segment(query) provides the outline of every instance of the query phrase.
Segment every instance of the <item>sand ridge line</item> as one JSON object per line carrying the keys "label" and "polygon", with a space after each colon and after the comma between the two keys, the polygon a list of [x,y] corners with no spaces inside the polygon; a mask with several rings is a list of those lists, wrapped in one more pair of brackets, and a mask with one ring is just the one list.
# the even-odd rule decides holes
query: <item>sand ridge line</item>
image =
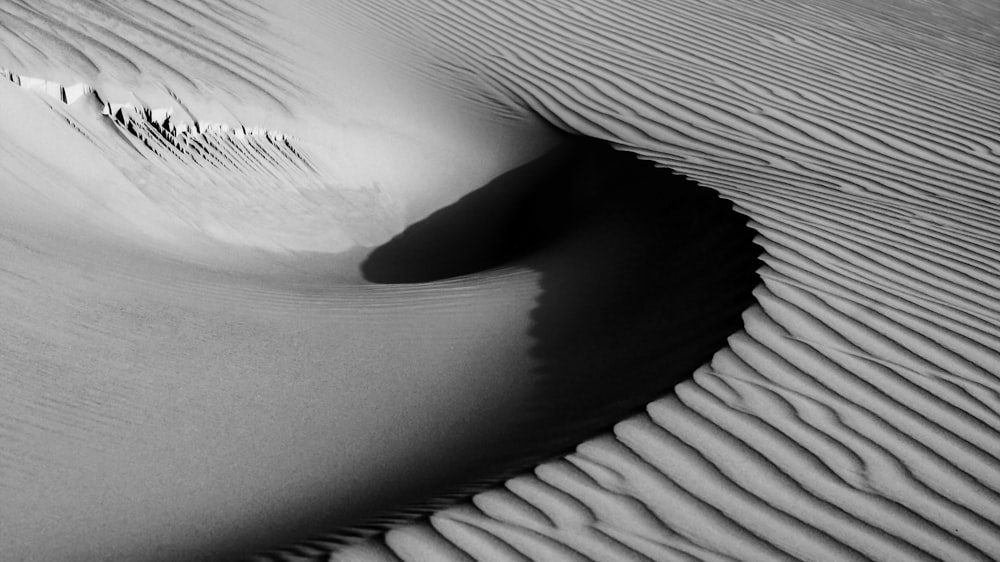
{"label": "sand ridge line", "polygon": [[[705,396],[698,376],[676,389],[689,405],[667,398],[651,404],[663,433],[686,435],[684,447],[645,422],[624,421],[615,435],[596,441],[622,443],[609,458],[620,474],[638,462],[628,449],[642,442],[661,482],[686,477],[684,489],[696,498],[708,497],[723,513],[740,513],[730,531],[720,521],[698,525],[698,511],[652,486],[623,488],[620,480],[602,482],[603,491],[567,493],[566,506],[587,496],[604,508],[625,497],[671,521],[656,537],[678,531],[685,545],[701,547],[720,559],[814,558],[990,559],[1000,554],[992,500],[1000,486],[994,451],[1000,442],[995,387],[1000,365],[997,342],[999,294],[994,239],[1000,227],[1000,202],[993,186],[1000,180],[1000,139],[996,134],[997,97],[996,43],[990,41],[986,2],[964,2],[961,13],[942,3],[877,7],[848,1],[796,6],[770,1],[624,5],[618,2],[516,2],[505,8],[468,7],[444,0],[426,6],[353,4],[347,13],[369,27],[410,42],[420,35],[435,59],[427,68],[453,70],[456,90],[467,84],[498,84],[496,95],[469,92],[470,99],[504,99],[571,132],[599,138],[688,175],[723,195],[749,216],[765,252],[758,306],[745,313],[746,331],[735,334],[707,368],[724,379],[774,382],[779,396],[802,390],[793,413],[759,397],[740,406],[741,416]],[[525,521],[508,522],[501,509],[474,517],[456,507],[456,517],[497,534],[496,527],[528,527],[570,558],[601,543],[600,525],[615,526],[613,515],[564,533]],[[736,498],[699,487],[697,478],[673,466],[670,459],[711,458],[760,503],[738,508]],[[660,559],[684,558],[678,551],[642,550],[639,532],[623,531],[638,556]],[[467,546],[476,536],[453,527],[425,539]],[[705,383],[728,404],[740,404],[741,385]],[[909,512],[905,526],[872,514],[888,506]],[[544,556],[509,533],[507,542],[530,559]],[[511,500],[503,509],[524,511],[546,505],[540,495],[526,505]],[[837,473],[821,476],[807,466],[811,454]],[[758,518],[781,505],[787,527]],[[787,439],[759,425],[753,432],[736,418],[783,428]],[[748,478],[732,467],[746,461],[760,478]],[[393,547],[400,529],[375,542]]]}

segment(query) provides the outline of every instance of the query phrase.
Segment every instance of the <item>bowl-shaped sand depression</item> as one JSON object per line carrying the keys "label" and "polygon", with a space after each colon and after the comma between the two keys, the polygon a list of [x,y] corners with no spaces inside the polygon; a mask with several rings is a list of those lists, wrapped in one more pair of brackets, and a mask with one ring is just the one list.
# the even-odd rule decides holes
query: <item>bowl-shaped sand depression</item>
{"label": "bowl-shaped sand depression", "polygon": [[[63,201],[38,206],[30,197],[56,196],[67,184],[20,180],[11,191],[24,216],[11,216],[8,258],[12,298],[5,333],[16,335],[7,393],[11,441],[5,516],[15,555],[30,554],[44,541],[53,556],[224,559],[319,534],[479,487],[567,449],[668,389],[704,361],[736,330],[757,278],[752,233],[724,200],[684,179],[597,142],[568,137],[541,156],[499,176],[370,249],[355,240],[346,250],[306,251],[287,233],[287,203],[316,171],[309,151],[272,132],[197,130],[145,112],[101,105],[99,92],[85,93],[82,106],[7,87],[5,94],[33,118],[11,116],[10,144],[44,134],[61,140],[68,155],[106,143],[117,157],[106,169],[127,169],[148,212],[177,221],[162,239],[122,208],[123,195],[110,193],[103,224]],[[385,229],[389,212],[336,193],[306,197],[336,233],[351,212],[367,213],[368,222]],[[185,174],[210,176],[193,187],[177,178]],[[78,167],[103,165],[98,155]],[[302,231],[326,232],[316,221]]]}

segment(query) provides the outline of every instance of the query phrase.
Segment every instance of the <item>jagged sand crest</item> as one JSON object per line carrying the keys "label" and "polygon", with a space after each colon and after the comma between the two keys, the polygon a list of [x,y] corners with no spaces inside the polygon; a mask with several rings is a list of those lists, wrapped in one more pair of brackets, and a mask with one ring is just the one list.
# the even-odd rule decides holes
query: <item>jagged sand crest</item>
{"label": "jagged sand crest", "polygon": [[[107,125],[112,124],[142,160],[137,164],[128,164],[128,159],[114,159],[127,177],[144,186],[139,190],[178,219],[213,237],[268,249],[341,251],[353,244],[370,246],[386,240],[401,227],[400,208],[393,209],[377,185],[347,190],[330,184],[337,176],[307,156],[307,147],[281,132],[261,127],[205,121],[190,122],[174,118],[174,107],[153,108],[103,100],[100,92],[84,84],[67,87],[53,81],[26,77],[4,70],[10,82],[24,89],[37,92],[69,107],[62,113],[70,124],[95,145],[101,137],[103,151],[123,151],[115,142],[108,142]],[[214,200],[199,201],[192,188],[204,191],[210,186]],[[291,187],[303,196],[297,202],[281,184]],[[322,223],[326,233],[308,223]],[[227,184],[233,199],[225,202]],[[278,198],[268,197],[269,190],[280,193]],[[341,233],[326,225],[342,225]],[[267,213],[260,212],[260,205],[268,205]],[[263,231],[254,236],[254,228]]]}
{"label": "jagged sand crest", "polygon": [[[756,305],[743,314],[744,325],[710,361],[672,394],[566,455],[452,508],[355,545],[377,526],[269,557],[316,559],[345,542],[334,559],[743,560],[806,559],[990,560],[1000,557],[1000,392],[1000,271],[996,246],[1000,224],[1000,110],[996,6],[984,1],[876,4],[855,1],[794,4],[758,0],[739,2],[508,2],[502,5],[440,1],[303,5],[315,25],[343,20],[399,42],[415,53],[407,72],[441,85],[501,123],[538,116],[568,132],[595,137],[677,171],[722,194],[750,219],[764,253]],[[120,23],[120,33],[45,30],[16,2],[1,4],[0,61],[64,83],[88,83],[105,92],[135,81],[136,69],[177,90],[216,122],[273,122],[281,131],[298,131],[295,117],[268,117],[268,112],[307,115],[322,94],[281,55],[309,51],[290,47],[264,48],[254,32],[262,21],[285,21],[262,6],[172,4],[161,12],[145,4],[72,14],[103,30],[101,19]],[[350,309],[352,294],[301,296],[275,287],[193,276],[153,287],[199,303],[238,302],[279,318],[282,310]],[[451,293],[415,290],[386,297],[375,308],[422,302],[445,317]],[[222,69],[218,83],[235,84],[218,105],[205,100],[206,74],[196,69]],[[174,38],[152,24],[162,20],[178,23]],[[40,14],[66,15],[63,6],[44,2]],[[476,303],[477,288],[462,285],[463,303]],[[62,62],[41,59],[35,51],[68,53]],[[174,52],[141,39],[148,30]],[[364,310],[343,314],[377,324]],[[41,260],[56,280],[70,276]],[[149,107],[166,106],[151,93]],[[245,110],[231,99],[241,91]],[[261,153],[246,165],[269,160]]]}

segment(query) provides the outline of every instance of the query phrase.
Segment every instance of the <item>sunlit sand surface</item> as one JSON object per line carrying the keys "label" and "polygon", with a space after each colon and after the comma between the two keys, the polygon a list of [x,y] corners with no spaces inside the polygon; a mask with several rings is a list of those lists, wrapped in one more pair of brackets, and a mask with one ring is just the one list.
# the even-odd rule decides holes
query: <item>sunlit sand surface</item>
{"label": "sunlit sand surface", "polygon": [[731,2],[434,2],[154,3],[0,2],[0,398],[0,558],[14,560],[470,560],[987,560],[1000,558],[1000,255],[1000,121],[998,9],[987,2],[819,3]]}

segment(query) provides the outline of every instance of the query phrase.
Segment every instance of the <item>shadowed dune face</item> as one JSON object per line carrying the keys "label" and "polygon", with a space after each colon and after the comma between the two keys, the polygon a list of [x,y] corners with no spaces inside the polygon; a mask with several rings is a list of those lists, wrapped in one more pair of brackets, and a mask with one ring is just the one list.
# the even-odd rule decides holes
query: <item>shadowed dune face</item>
{"label": "shadowed dune face", "polygon": [[539,359],[542,393],[529,405],[541,422],[531,431],[540,442],[572,446],[583,436],[608,426],[688,377],[696,367],[706,362],[742,324],[741,313],[753,303],[751,292],[760,280],[756,273],[760,249],[745,218],[715,194],[689,180],[627,154],[610,151],[593,142],[582,151],[569,176],[579,179],[572,192],[561,198],[590,208],[585,220],[571,235],[557,240],[528,262],[541,272],[538,306],[532,312],[533,355]]}
{"label": "shadowed dune face", "polygon": [[460,276],[472,277],[511,267],[527,267],[539,273],[540,294],[531,315],[532,356],[538,360],[532,394],[525,399],[520,429],[511,431],[507,445],[513,450],[489,459],[494,471],[505,465],[521,467],[569,447],[662,394],[710,357],[741,324],[740,314],[752,303],[751,290],[757,285],[758,249],[744,218],[714,194],[681,177],[591,139],[574,138],[539,159],[507,173],[411,227],[370,253],[360,268],[368,281],[387,284],[432,283]]}
{"label": "shadowed dune face", "polygon": [[[451,508],[338,553],[345,559],[842,559],[987,560],[1000,557],[1000,384],[1000,199],[997,7],[987,2],[741,1],[386,2],[0,2],[0,62],[42,93],[0,84],[0,344],[0,545],[16,558],[219,559],[331,529],[334,536],[287,552],[315,556],[441,505],[434,501],[395,515],[392,509],[435,495],[448,501],[491,480],[455,491],[457,483],[555,452],[622,416],[613,430]],[[250,126],[287,135],[288,145],[210,135],[195,152],[182,152],[152,110],[171,106],[177,121]],[[103,118],[93,93],[152,111],[134,121]],[[560,141],[551,128],[593,139],[517,170]],[[661,166],[658,170],[602,148],[608,145]],[[639,402],[674,388],[627,418]],[[667,177],[664,166],[699,185]]]}

